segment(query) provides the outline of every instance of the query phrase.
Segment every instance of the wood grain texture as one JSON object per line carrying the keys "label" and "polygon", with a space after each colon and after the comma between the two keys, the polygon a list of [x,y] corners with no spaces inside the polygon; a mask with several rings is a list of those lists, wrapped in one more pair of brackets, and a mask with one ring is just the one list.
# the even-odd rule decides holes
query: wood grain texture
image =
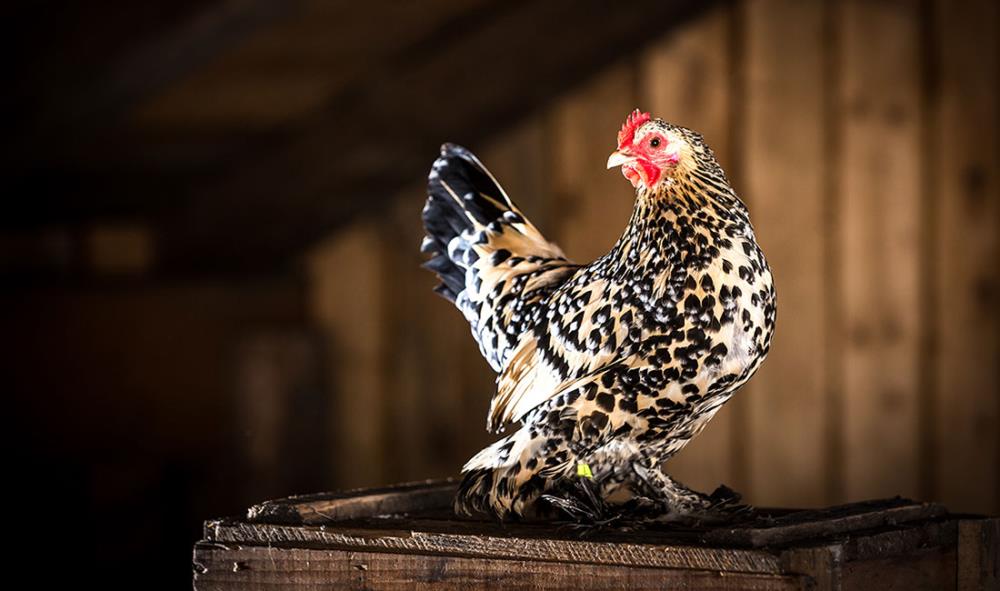
{"label": "wood grain texture", "polygon": [[1000,486],[998,436],[1000,429],[1000,378],[996,369],[1000,346],[997,294],[1000,289],[1000,269],[997,264],[1000,229],[1000,180],[998,176],[998,53],[998,4],[991,0],[960,2],[937,2],[933,17],[939,28],[938,58],[939,93],[929,163],[933,162],[936,248],[936,353],[935,364],[937,465],[936,496],[957,510],[989,512],[1000,510]]}
{"label": "wood grain texture", "polygon": [[960,521],[958,525],[957,570],[957,591],[995,591],[1000,588],[1000,518],[971,521]]}
{"label": "wood grain texture", "polygon": [[822,118],[824,93],[822,41],[823,12],[820,3],[785,0],[750,2],[743,5],[744,33],[745,102],[740,165],[745,185],[742,193],[747,199],[758,240],[768,259],[776,284],[778,314],[771,352],[745,394],[749,401],[749,500],[755,503],[819,506],[828,495],[824,487],[824,361],[826,341],[823,310],[829,301],[823,266],[823,179],[825,160]]}
{"label": "wood grain texture", "polygon": [[439,481],[427,481],[382,488],[298,496],[263,502],[248,509],[247,518],[250,522],[301,524],[317,524],[414,510],[415,507],[426,508],[449,508],[457,485],[449,480]]}
{"label": "wood grain texture", "polygon": [[667,569],[517,560],[491,560],[475,558],[396,554],[341,550],[318,550],[252,547],[231,548],[221,545],[207,543],[196,546],[194,588],[200,590],[244,589],[248,590],[269,589],[310,590],[329,589],[332,582],[344,589],[493,589],[506,591],[512,589],[701,589],[759,591],[787,591],[805,589],[805,578],[796,576],[676,569]]}
{"label": "wood grain texture", "polygon": [[[852,560],[864,560],[885,555],[908,554],[925,547],[954,546],[957,528],[926,524],[947,515],[939,505],[907,505],[898,507],[839,516],[822,514],[814,516],[789,514],[771,524],[765,522],[739,527],[703,527],[690,530],[655,528],[624,533],[612,531],[596,532],[588,539],[578,539],[546,524],[518,525],[502,528],[486,523],[386,516],[343,523],[315,521],[316,525],[290,525],[222,520],[206,522],[205,540],[228,544],[333,548],[337,547],[413,553],[433,553],[501,558],[538,559],[677,568],[697,568],[771,573],[780,572],[776,555],[769,549],[794,547],[820,540],[842,540],[854,535],[857,541],[849,547]],[[982,543],[971,553],[996,546]],[[878,529],[886,533],[867,536],[863,533]]]}
{"label": "wood grain texture", "polygon": [[837,110],[839,132],[837,220],[839,225],[833,248],[839,253],[837,285],[841,292],[826,305],[840,307],[841,323],[834,337],[840,340],[842,424],[843,492],[849,500],[897,494],[918,496],[918,430],[920,341],[922,333],[920,278],[921,269],[920,106],[919,2],[913,1],[873,3],[860,0],[836,4],[835,18],[839,33]]}
{"label": "wood grain texture", "polygon": [[371,551],[482,557],[486,558],[561,561],[639,567],[680,568],[759,573],[780,573],[777,556],[766,551],[710,547],[673,543],[640,543],[646,537],[639,533],[636,543],[577,540],[547,536],[537,537],[507,535],[502,531],[492,531],[493,535],[480,534],[475,529],[465,532],[422,531],[423,529],[360,528],[348,526],[313,527],[254,524],[221,521],[213,522],[206,527],[207,541],[229,545],[341,548]]}
{"label": "wood grain texture", "polygon": [[956,556],[954,548],[935,547],[917,550],[905,555],[848,563],[843,567],[841,577],[841,590],[882,590],[937,591],[954,588],[956,577]]}
{"label": "wood grain texture", "polygon": [[821,545],[790,550],[782,554],[782,566],[785,571],[804,574],[809,576],[810,588],[816,591],[841,591],[841,584],[842,549],[838,546]]}
{"label": "wood grain texture", "polygon": [[[504,524],[470,519],[455,519],[449,505],[458,483],[451,481],[427,481],[390,487],[290,497],[262,503],[249,509],[247,520],[220,520],[206,523],[205,538],[211,541],[265,545],[277,544],[336,545],[389,548],[414,551],[428,551],[432,545],[441,551],[509,556],[522,556],[575,543],[571,530],[553,529],[547,521],[523,521]],[[591,542],[613,542],[619,547],[631,549],[635,544],[662,546],[664,551],[675,552],[678,547],[713,545],[720,548],[766,548],[786,546],[800,541],[839,537],[857,532],[923,522],[947,516],[944,506],[928,503],[916,503],[899,497],[843,505],[814,510],[784,510],[760,509],[753,520],[737,524],[705,524],[687,527],[650,525],[622,536],[613,528],[588,531]],[[883,552],[894,544],[898,553],[914,547],[914,540],[904,536],[881,541],[878,550],[869,545],[853,547],[855,558]],[[923,546],[939,545],[955,538],[954,528],[945,530],[934,527],[927,531],[928,537],[915,538]],[[563,550],[563,557],[583,554],[578,549]],[[519,551],[508,546],[528,543],[528,550]],[[638,564],[661,564],[644,557]],[[756,570],[744,564],[739,570]]]}
{"label": "wood grain texture", "polygon": [[802,540],[852,532],[944,516],[947,512],[942,506],[933,504],[918,504],[902,501],[896,506],[885,506],[882,501],[876,501],[866,508],[864,503],[842,506],[814,512],[806,511],[795,512],[783,517],[773,518],[764,523],[752,522],[749,526],[729,529],[724,527],[710,531],[703,536],[705,541],[758,548],[790,543]]}
{"label": "wood grain texture", "polygon": [[937,516],[924,520],[919,519],[901,524],[892,524],[855,535],[843,541],[842,559],[849,562],[854,561],[876,560],[882,557],[904,555],[934,547],[953,547],[957,544],[959,519]]}
{"label": "wood grain texture", "polygon": [[[639,69],[640,107],[669,122],[696,130],[701,133],[724,168],[734,157],[730,139],[731,90],[729,86],[730,59],[729,46],[731,7],[725,6],[714,9],[682,29],[672,33],[651,47],[641,56]],[[712,420],[708,427],[676,456],[667,462],[666,469],[676,479],[697,490],[711,491],[720,484],[737,487],[732,450],[734,439],[731,404],[726,404]]]}
{"label": "wood grain texture", "polygon": [[940,589],[983,590],[996,588],[1000,520],[949,516],[943,507],[895,498],[810,510],[761,509],[753,522],[735,525],[650,524],[637,528],[606,527],[581,530],[528,521],[504,523],[455,518],[447,505],[456,483],[426,482],[387,488],[330,493],[276,500],[250,509],[250,519],[222,519],[205,522],[204,539],[195,546],[193,564],[196,589],[264,588],[312,589],[324,584],[345,588],[422,588],[425,584],[515,588],[644,588],[653,584],[682,589],[806,589],[833,591],[903,589]]}

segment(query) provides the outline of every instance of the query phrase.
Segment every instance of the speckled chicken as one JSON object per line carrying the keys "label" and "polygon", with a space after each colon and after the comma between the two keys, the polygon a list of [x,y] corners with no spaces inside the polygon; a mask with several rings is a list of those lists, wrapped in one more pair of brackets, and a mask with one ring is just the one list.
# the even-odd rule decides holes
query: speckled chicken
{"label": "speckled chicken", "polygon": [[686,488],[661,471],[662,463],[686,445],[760,365],[768,351],[775,323],[775,296],[770,271],[752,230],[748,212],[700,135],[635,110],[623,124],[607,168],[618,167],[636,189],[634,209],[625,230],[608,254],[585,266],[570,262],[518,209],[479,160],[464,148],[446,143],[431,171],[423,217],[426,233],[421,249],[432,256],[425,266],[440,276],[437,292],[453,302],[465,316],[486,360],[499,375],[486,426],[495,433],[516,422],[511,433],[475,455],[466,465],[454,508],[461,514],[483,513],[503,518],[541,512],[539,498],[581,478],[588,478],[603,503],[633,498],[641,488],[669,517],[708,514],[716,499]]}

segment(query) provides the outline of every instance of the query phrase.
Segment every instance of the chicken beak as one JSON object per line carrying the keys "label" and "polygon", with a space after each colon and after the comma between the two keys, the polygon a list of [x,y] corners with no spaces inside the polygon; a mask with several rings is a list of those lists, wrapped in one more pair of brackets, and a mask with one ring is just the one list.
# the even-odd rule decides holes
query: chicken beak
{"label": "chicken beak", "polygon": [[607,163],[607,168],[610,169],[614,167],[620,166],[635,159],[634,157],[620,150],[615,150],[609,157]]}

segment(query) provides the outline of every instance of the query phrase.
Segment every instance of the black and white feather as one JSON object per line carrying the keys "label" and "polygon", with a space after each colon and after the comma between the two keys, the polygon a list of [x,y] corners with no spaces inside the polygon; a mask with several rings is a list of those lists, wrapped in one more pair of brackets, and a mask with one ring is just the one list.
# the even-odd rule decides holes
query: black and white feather
{"label": "black and white feather", "polygon": [[483,355],[494,370],[499,372],[524,329],[531,324],[530,303],[546,295],[551,287],[579,266],[568,262],[557,246],[547,241],[511,201],[492,175],[472,153],[458,145],[444,143],[428,177],[428,199],[422,213],[426,234],[420,250],[433,256],[424,266],[437,274],[442,283],[435,290],[456,305],[468,320]]}

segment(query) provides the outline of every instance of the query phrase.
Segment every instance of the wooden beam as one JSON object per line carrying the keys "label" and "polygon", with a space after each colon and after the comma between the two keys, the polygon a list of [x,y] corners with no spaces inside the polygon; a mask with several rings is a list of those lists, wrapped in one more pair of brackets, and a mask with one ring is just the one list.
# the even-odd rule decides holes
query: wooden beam
{"label": "wooden beam", "polygon": [[746,491],[749,502],[756,504],[816,506],[827,501],[824,432],[828,416],[824,413],[825,355],[824,307],[829,303],[824,276],[824,176],[827,159],[824,142],[823,113],[825,86],[823,63],[823,7],[820,3],[788,0],[768,0],[744,5],[745,31],[744,64],[745,88],[741,170],[744,177],[740,193],[748,202],[756,232],[774,275],[780,316],[770,354],[755,377],[741,394],[748,402],[749,487]]}
{"label": "wooden beam", "polygon": [[852,1],[838,4],[833,16],[840,28],[840,83],[837,92],[840,151],[834,160],[840,188],[833,204],[839,224],[833,241],[841,259],[835,288],[842,321],[829,338],[839,340],[842,408],[843,478],[840,491],[848,501],[878,495],[918,496],[918,432],[920,341],[925,322],[921,317],[920,182],[919,2],[909,0],[887,4]]}
{"label": "wooden beam", "polygon": [[48,96],[40,107],[28,147],[20,156],[31,159],[42,150],[51,150],[51,142],[56,141],[63,151],[79,149],[79,142],[93,143],[93,134],[103,132],[113,126],[136,105],[203,64],[255,31],[263,24],[293,12],[297,7],[298,1],[262,0],[218,0],[177,26],[128,50],[108,67],[105,73],[80,87]]}
{"label": "wooden beam", "polygon": [[998,5],[990,0],[959,3],[934,2],[933,23],[938,30],[937,63],[938,91],[931,138],[924,164],[931,168],[935,268],[934,342],[934,433],[936,448],[934,497],[961,511],[994,513],[1000,503],[1000,476],[995,468],[1000,462],[997,439],[1000,428],[1000,379],[996,369],[1000,351],[997,300],[1000,211],[1000,176],[996,167],[1000,144],[994,132],[998,124],[997,94],[998,86]]}
{"label": "wooden beam", "polygon": [[190,204],[159,226],[166,267],[256,267],[279,264],[359,211],[378,212],[396,189],[422,179],[443,140],[476,144],[513,123],[588,76],[635,52],[641,45],[703,10],[709,3],[645,0],[609,7],[605,2],[558,0],[547,2],[498,2],[463,15],[421,42],[374,68],[351,91],[340,96],[295,139],[266,148],[225,177],[198,189]]}

